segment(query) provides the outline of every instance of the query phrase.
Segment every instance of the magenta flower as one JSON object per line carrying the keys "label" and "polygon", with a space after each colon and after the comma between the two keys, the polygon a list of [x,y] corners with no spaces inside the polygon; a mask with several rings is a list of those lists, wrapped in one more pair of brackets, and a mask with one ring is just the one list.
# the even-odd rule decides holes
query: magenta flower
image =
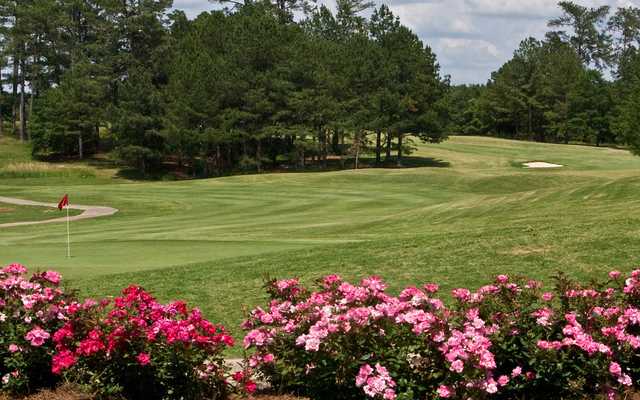
{"label": "magenta flower", "polygon": [[139,353],[136,358],[137,361],[140,365],[145,366],[151,363],[150,355],[146,353]]}

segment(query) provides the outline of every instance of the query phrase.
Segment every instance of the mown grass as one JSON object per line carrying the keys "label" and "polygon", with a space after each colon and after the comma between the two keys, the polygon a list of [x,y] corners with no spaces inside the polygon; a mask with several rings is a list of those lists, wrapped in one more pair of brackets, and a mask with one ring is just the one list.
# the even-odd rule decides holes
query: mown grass
{"label": "mown grass", "polygon": [[[55,202],[62,193],[69,193],[78,203],[113,206],[121,210],[116,216],[72,223],[73,258],[65,259],[65,230],[60,224],[0,230],[0,263],[19,261],[35,268],[57,267],[83,295],[100,296],[114,294],[130,283],[140,283],[162,299],[184,298],[201,307],[208,316],[236,329],[244,306],[253,306],[265,298],[261,288],[264,276],[299,277],[308,282],[328,273],[340,273],[353,280],[372,273],[383,276],[395,291],[405,285],[436,281],[446,290],[459,286],[477,287],[498,273],[523,274],[551,283],[551,277],[558,271],[586,280],[614,268],[629,270],[637,264],[640,252],[640,159],[618,149],[542,144],[473,137],[456,137],[440,145],[420,145],[411,162],[434,167],[240,176],[198,181],[136,183],[109,178],[99,170],[94,177],[53,180],[46,178],[6,178],[0,182],[0,195]],[[532,170],[521,168],[522,161],[541,160],[566,166],[560,169]]]}
{"label": "mown grass", "polygon": [[[62,212],[57,209],[53,208],[33,206],[27,206],[7,204],[0,203],[0,224],[22,221],[38,221],[62,217],[66,216],[66,212]],[[83,211],[75,210],[70,210],[69,215],[73,216],[81,213]]]}

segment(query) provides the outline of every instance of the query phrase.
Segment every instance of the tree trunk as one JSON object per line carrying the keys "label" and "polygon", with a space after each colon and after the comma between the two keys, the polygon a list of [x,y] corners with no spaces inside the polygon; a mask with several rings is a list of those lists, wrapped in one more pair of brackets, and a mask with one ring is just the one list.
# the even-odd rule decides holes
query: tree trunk
{"label": "tree trunk", "polygon": [[385,162],[389,163],[391,160],[391,152],[392,138],[391,131],[389,130],[387,130],[386,141],[386,155]]}
{"label": "tree trunk", "polygon": [[314,151],[312,155],[312,162],[315,163],[316,161],[316,154],[318,153],[317,150],[317,138],[315,135],[311,135],[313,136],[313,142],[314,146],[313,147]]}
{"label": "tree trunk", "polygon": [[528,136],[529,136],[528,140],[532,140],[531,139],[533,136],[533,119],[532,121],[533,116],[533,112],[531,104],[529,104],[528,107]]}
{"label": "tree trunk", "polygon": [[100,151],[100,128],[98,123],[96,123],[94,127],[95,131],[95,153],[99,153]]}
{"label": "tree trunk", "polygon": [[400,167],[402,166],[402,152],[403,138],[404,134],[400,132],[398,134],[398,150],[397,155],[398,153],[397,160],[397,166]]}
{"label": "tree trunk", "polygon": [[331,136],[331,142],[332,152],[337,155],[339,152],[339,140],[338,131],[336,130],[334,130],[332,135]]}
{"label": "tree trunk", "polygon": [[381,131],[379,128],[376,132],[376,160],[375,162],[377,166],[379,166],[381,162]]}
{"label": "tree trunk", "polygon": [[221,175],[222,166],[221,151],[220,146],[218,143],[216,146],[216,171],[217,175]]}
{"label": "tree trunk", "polygon": [[355,148],[356,152],[355,153],[355,169],[357,170],[359,166],[359,162],[360,144],[360,131],[358,130],[355,135]]}
{"label": "tree trunk", "polygon": [[21,72],[20,87],[20,102],[19,107],[20,127],[19,129],[20,141],[24,142],[27,136],[26,121],[25,96],[25,92],[24,69],[24,64],[22,64]]}
{"label": "tree trunk", "polygon": [[[2,87],[2,82],[1,78],[0,78],[0,137],[4,136],[4,126],[3,109],[2,104],[4,100],[4,93]],[[0,71],[0,77],[1,77],[1,73]]]}
{"label": "tree trunk", "polygon": [[18,93],[18,60],[16,55],[14,53],[13,62],[12,89],[12,129],[14,134],[18,133],[17,132],[17,123],[18,107],[16,102]]}
{"label": "tree trunk", "polygon": [[322,168],[326,169],[327,167],[327,133],[325,129],[321,127],[320,126],[318,133],[320,149],[320,155],[322,164]]}
{"label": "tree trunk", "polygon": [[260,173],[262,172],[261,161],[262,158],[261,139],[257,138],[256,149],[256,162],[257,172]]}
{"label": "tree trunk", "polygon": [[[2,113],[2,105],[0,102],[0,137],[4,136],[4,119]],[[3,95],[1,94],[0,94],[1,97]]]}
{"label": "tree trunk", "polygon": [[82,134],[80,133],[78,136],[78,149],[79,159],[81,159],[81,161],[84,157],[83,138]]}

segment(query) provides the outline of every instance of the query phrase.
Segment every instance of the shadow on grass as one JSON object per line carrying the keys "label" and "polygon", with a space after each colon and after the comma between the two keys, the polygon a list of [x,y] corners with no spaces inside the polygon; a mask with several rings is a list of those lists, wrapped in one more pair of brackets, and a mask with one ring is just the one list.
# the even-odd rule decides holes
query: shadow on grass
{"label": "shadow on grass", "polygon": [[[173,181],[225,177],[239,175],[254,175],[259,174],[255,168],[227,170],[220,174],[208,176],[200,174],[194,175],[189,166],[185,165],[178,169],[173,162],[165,162],[156,171],[144,173],[137,169],[124,166],[108,156],[98,154],[82,160],[52,156],[36,158],[40,161],[52,163],[63,163],[76,164],[83,163],[90,167],[100,170],[116,170],[114,177],[134,181]],[[330,156],[325,165],[319,160],[308,160],[304,167],[280,163],[276,165],[268,163],[264,163],[262,173],[272,174],[277,173],[298,173],[331,172],[355,169],[355,158],[342,159],[338,156]],[[401,165],[397,166],[397,158],[393,157],[388,160],[383,159],[378,165],[373,157],[364,157],[359,159],[358,169],[373,169],[434,168],[447,168],[451,166],[449,162],[439,159],[428,157],[409,156],[403,157]]]}
{"label": "shadow on grass", "polygon": [[[194,176],[189,172],[189,168],[173,169],[164,164],[161,169],[153,173],[144,174],[134,168],[122,168],[116,173],[117,177],[130,180],[147,181],[170,181],[199,179],[234,176],[239,175],[255,175],[260,174],[254,169],[237,169],[224,171],[222,174],[209,176],[200,175]],[[304,167],[285,164],[280,164],[276,166],[267,164],[263,166],[262,174],[291,173],[314,173],[331,172],[355,169],[355,159],[342,160],[334,156],[327,160],[324,166],[321,161],[310,161]],[[448,162],[443,160],[427,157],[419,157],[409,156],[403,158],[399,167],[395,157],[376,165],[375,158],[360,158],[357,169],[393,169],[416,168],[448,168],[452,165]]]}

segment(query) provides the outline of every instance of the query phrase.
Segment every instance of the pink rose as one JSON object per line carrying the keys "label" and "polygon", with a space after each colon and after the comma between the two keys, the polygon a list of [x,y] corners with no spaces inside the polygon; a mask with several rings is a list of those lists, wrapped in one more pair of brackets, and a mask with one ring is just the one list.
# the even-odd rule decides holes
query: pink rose
{"label": "pink rose", "polygon": [[448,387],[444,385],[442,385],[437,389],[437,393],[440,398],[447,398],[451,397],[452,393],[451,389]]}
{"label": "pink rose", "polygon": [[609,367],[609,371],[612,375],[617,376],[621,375],[622,371],[620,365],[616,362],[611,362]]}
{"label": "pink rose", "polygon": [[145,366],[149,364],[150,364],[150,355],[146,353],[139,353],[136,359],[140,365]]}
{"label": "pink rose", "polygon": [[50,335],[49,333],[45,331],[38,327],[37,327],[29,331],[25,336],[26,340],[30,341],[31,345],[35,347],[39,347],[43,345],[46,340],[49,339]]}

